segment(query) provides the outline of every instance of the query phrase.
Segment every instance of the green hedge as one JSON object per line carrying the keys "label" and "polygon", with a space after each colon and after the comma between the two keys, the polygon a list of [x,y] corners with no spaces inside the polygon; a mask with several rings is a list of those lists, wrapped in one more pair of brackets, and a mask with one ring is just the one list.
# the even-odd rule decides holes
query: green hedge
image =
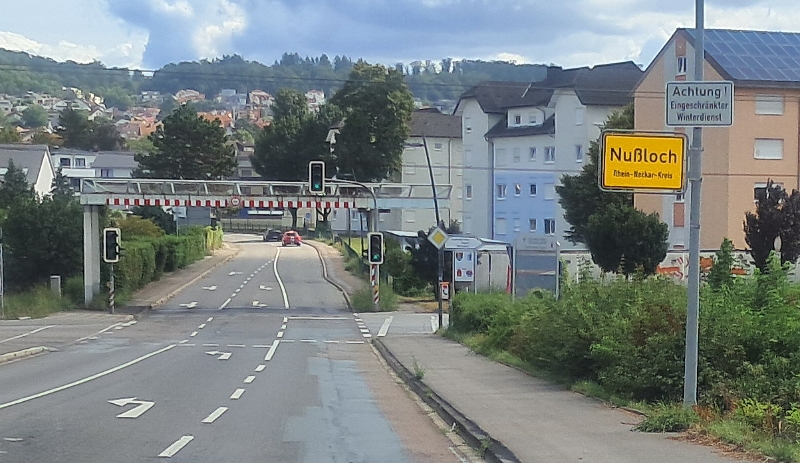
{"label": "green hedge", "polygon": [[114,266],[116,292],[126,294],[130,294],[151,282],[160,279],[165,272],[171,272],[184,267],[203,258],[209,252],[222,246],[222,230],[209,227],[191,227],[181,236],[168,235],[156,238],[142,238],[123,242],[122,246],[123,250],[119,262]]}

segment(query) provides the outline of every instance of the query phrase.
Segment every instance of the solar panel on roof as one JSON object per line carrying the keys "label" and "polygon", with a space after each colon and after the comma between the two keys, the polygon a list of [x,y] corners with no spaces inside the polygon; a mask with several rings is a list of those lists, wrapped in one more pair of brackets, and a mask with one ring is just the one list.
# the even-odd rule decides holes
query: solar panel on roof
{"label": "solar panel on roof", "polygon": [[[720,30],[706,30],[706,51],[733,79],[748,80],[757,80],[781,82],[800,82],[800,34],[796,33]],[[692,29],[687,29],[693,37],[696,32]]]}

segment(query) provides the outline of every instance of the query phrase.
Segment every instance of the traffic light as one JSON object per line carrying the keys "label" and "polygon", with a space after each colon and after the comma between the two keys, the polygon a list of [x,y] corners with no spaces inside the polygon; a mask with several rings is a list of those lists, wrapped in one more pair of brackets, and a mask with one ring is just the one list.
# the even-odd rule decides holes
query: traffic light
{"label": "traffic light", "polygon": [[115,263],[119,261],[120,251],[121,234],[119,228],[105,228],[103,231],[103,260],[107,263]]}
{"label": "traffic light", "polygon": [[325,165],[324,161],[309,161],[309,185],[311,193],[324,193],[325,187]]}
{"label": "traffic light", "polygon": [[368,259],[370,264],[382,264],[384,259],[383,235],[379,232],[370,232],[368,235]]}

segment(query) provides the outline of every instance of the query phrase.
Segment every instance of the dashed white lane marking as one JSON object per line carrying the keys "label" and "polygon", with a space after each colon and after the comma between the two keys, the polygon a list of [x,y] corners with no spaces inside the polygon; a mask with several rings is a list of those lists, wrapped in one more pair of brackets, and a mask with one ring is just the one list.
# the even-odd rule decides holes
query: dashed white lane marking
{"label": "dashed white lane marking", "polygon": [[195,347],[195,344],[193,343],[181,343],[180,342],[179,347]]}
{"label": "dashed white lane marking", "polygon": [[[219,308],[218,310],[222,310],[223,309],[230,303],[232,299],[230,298],[228,298]],[[207,321],[209,321],[214,318],[212,317]]]}
{"label": "dashed white lane marking", "polygon": [[430,319],[432,333],[434,333],[437,331],[438,327],[438,322],[437,317],[432,315]]}
{"label": "dashed white lane marking", "polygon": [[240,289],[241,289],[246,285],[244,283],[240,285],[239,288]]}
{"label": "dashed white lane marking", "polygon": [[281,331],[277,333],[277,337],[280,338],[282,338],[284,334],[284,333],[285,332]]}
{"label": "dashed white lane marking", "polygon": [[225,352],[227,353],[222,353],[218,359],[221,360],[227,360],[231,358],[232,354],[233,353]]}
{"label": "dashed white lane marking", "polygon": [[206,321],[207,323],[212,321],[214,317],[209,317]]}
{"label": "dashed white lane marking", "polygon": [[185,339],[183,340],[178,343],[179,345],[184,344],[188,342],[189,341]]}
{"label": "dashed white lane marking", "polygon": [[256,367],[255,372],[262,372],[267,367],[265,366],[267,365],[261,364]]}
{"label": "dashed white lane marking", "polygon": [[245,389],[241,388],[237,388],[234,393],[230,396],[230,399],[236,400],[240,398],[245,391]]}
{"label": "dashed white lane marking", "polygon": [[179,439],[158,455],[158,457],[165,458],[170,458],[173,456],[195,438],[191,435],[184,435]]}
{"label": "dashed white lane marking", "polygon": [[393,316],[389,316],[384,322],[380,328],[377,334],[378,337],[385,337],[393,320]]}
{"label": "dashed white lane marking", "polygon": [[285,339],[287,340],[282,340],[282,342],[287,343],[293,343],[296,341],[292,339]]}
{"label": "dashed white lane marking", "polygon": [[350,340],[346,341],[346,344],[363,344],[366,342],[364,341],[348,341]]}
{"label": "dashed white lane marking", "polygon": [[219,347],[219,344],[217,343],[206,343],[201,345],[203,346],[201,347]]}
{"label": "dashed white lane marking", "polygon": [[371,338],[372,336],[372,334],[368,333],[364,333],[362,334],[364,338]]}
{"label": "dashed white lane marking", "polygon": [[219,407],[204,419],[203,418],[202,423],[208,424],[212,423],[228,410],[228,407]]}
{"label": "dashed white lane marking", "polygon": [[362,322],[364,321],[360,318],[355,318],[355,321],[358,322]]}
{"label": "dashed white lane marking", "polygon": [[256,345],[252,345],[253,348],[268,348],[271,346],[267,345],[262,345],[258,344]]}
{"label": "dashed white lane marking", "polygon": [[287,323],[288,321],[288,317],[283,317],[283,323]]}
{"label": "dashed white lane marking", "polygon": [[305,339],[300,340],[301,343],[317,343],[317,340]]}
{"label": "dashed white lane marking", "polygon": [[266,355],[264,360],[266,361],[270,361],[273,357],[278,346],[280,342],[279,340],[275,340]]}
{"label": "dashed white lane marking", "polygon": [[238,288],[233,292],[238,293],[241,291],[241,288]]}
{"label": "dashed white lane marking", "polygon": [[276,256],[273,262],[273,270],[277,281],[281,290],[283,298],[285,309],[289,309],[289,303],[287,293],[284,285],[278,273],[277,267],[278,261],[280,254],[280,249],[277,249]]}
{"label": "dashed white lane marking", "polygon": [[198,333],[197,331],[193,331],[190,335],[190,337],[195,337]]}
{"label": "dashed white lane marking", "polygon": [[22,403],[52,394],[76,386],[80,385],[123,369],[159,354],[167,351],[177,346],[177,344],[171,344],[161,349],[142,356],[130,361],[104,371],[76,381],[54,388],[29,396],[9,402],[0,405],[0,410]]}
{"label": "dashed white lane marking", "polygon": [[111,330],[115,327],[121,324],[122,323],[116,323],[102,330],[101,330],[96,333],[94,333],[94,335],[82,338],[80,338],[75,342],[80,342],[88,339],[93,340],[97,339],[97,335],[105,333],[110,333],[109,329],[110,330]]}
{"label": "dashed white lane marking", "polygon": [[205,328],[206,324],[204,322],[202,325],[201,323],[198,327],[198,329],[202,329]]}
{"label": "dashed white lane marking", "polygon": [[249,375],[243,380],[244,384],[248,384],[252,383],[255,379],[255,376],[253,375]]}
{"label": "dashed white lane marking", "polygon": [[325,340],[324,343],[331,344],[338,344],[341,342],[338,340]]}
{"label": "dashed white lane marking", "polygon": [[322,316],[291,316],[289,317],[285,317],[284,322],[285,324],[289,319],[294,320],[349,320],[349,317],[335,316],[324,317]]}
{"label": "dashed white lane marking", "polygon": [[244,348],[247,346],[243,344],[228,344],[227,347]]}
{"label": "dashed white lane marking", "polygon": [[285,330],[287,329],[287,325],[285,324],[284,323],[281,327],[281,330]]}

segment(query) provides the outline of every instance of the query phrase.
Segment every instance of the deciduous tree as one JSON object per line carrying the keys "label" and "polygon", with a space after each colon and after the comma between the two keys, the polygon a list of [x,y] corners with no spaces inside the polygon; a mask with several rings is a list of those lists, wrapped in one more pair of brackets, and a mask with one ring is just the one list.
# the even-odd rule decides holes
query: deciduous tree
{"label": "deciduous tree", "polygon": [[795,263],[800,255],[800,193],[795,189],[790,195],[781,186],[774,184],[773,180],[768,180],[765,190],[758,200],[755,212],[746,212],[744,222],[745,242],[749,247],[756,266],[763,272],[767,271],[767,258],[773,249],[776,237],[781,237],[780,256],[782,263],[790,262]]}
{"label": "deciduous tree", "polygon": [[30,105],[22,112],[22,123],[24,127],[33,128],[43,127],[47,125],[49,120],[47,112],[42,106],[36,105]]}
{"label": "deciduous tree", "polygon": [[165,118],[162,126],[149,136],[156,150],[146,153],[138,153],[134,156],[140,167],[134,174],[139,177],[155,178],[211,180],[224,178],[233,174],[236,167],[235,150],[228,142],[228,138],[220,124],[200,118],[191,105],[183,105]]}

